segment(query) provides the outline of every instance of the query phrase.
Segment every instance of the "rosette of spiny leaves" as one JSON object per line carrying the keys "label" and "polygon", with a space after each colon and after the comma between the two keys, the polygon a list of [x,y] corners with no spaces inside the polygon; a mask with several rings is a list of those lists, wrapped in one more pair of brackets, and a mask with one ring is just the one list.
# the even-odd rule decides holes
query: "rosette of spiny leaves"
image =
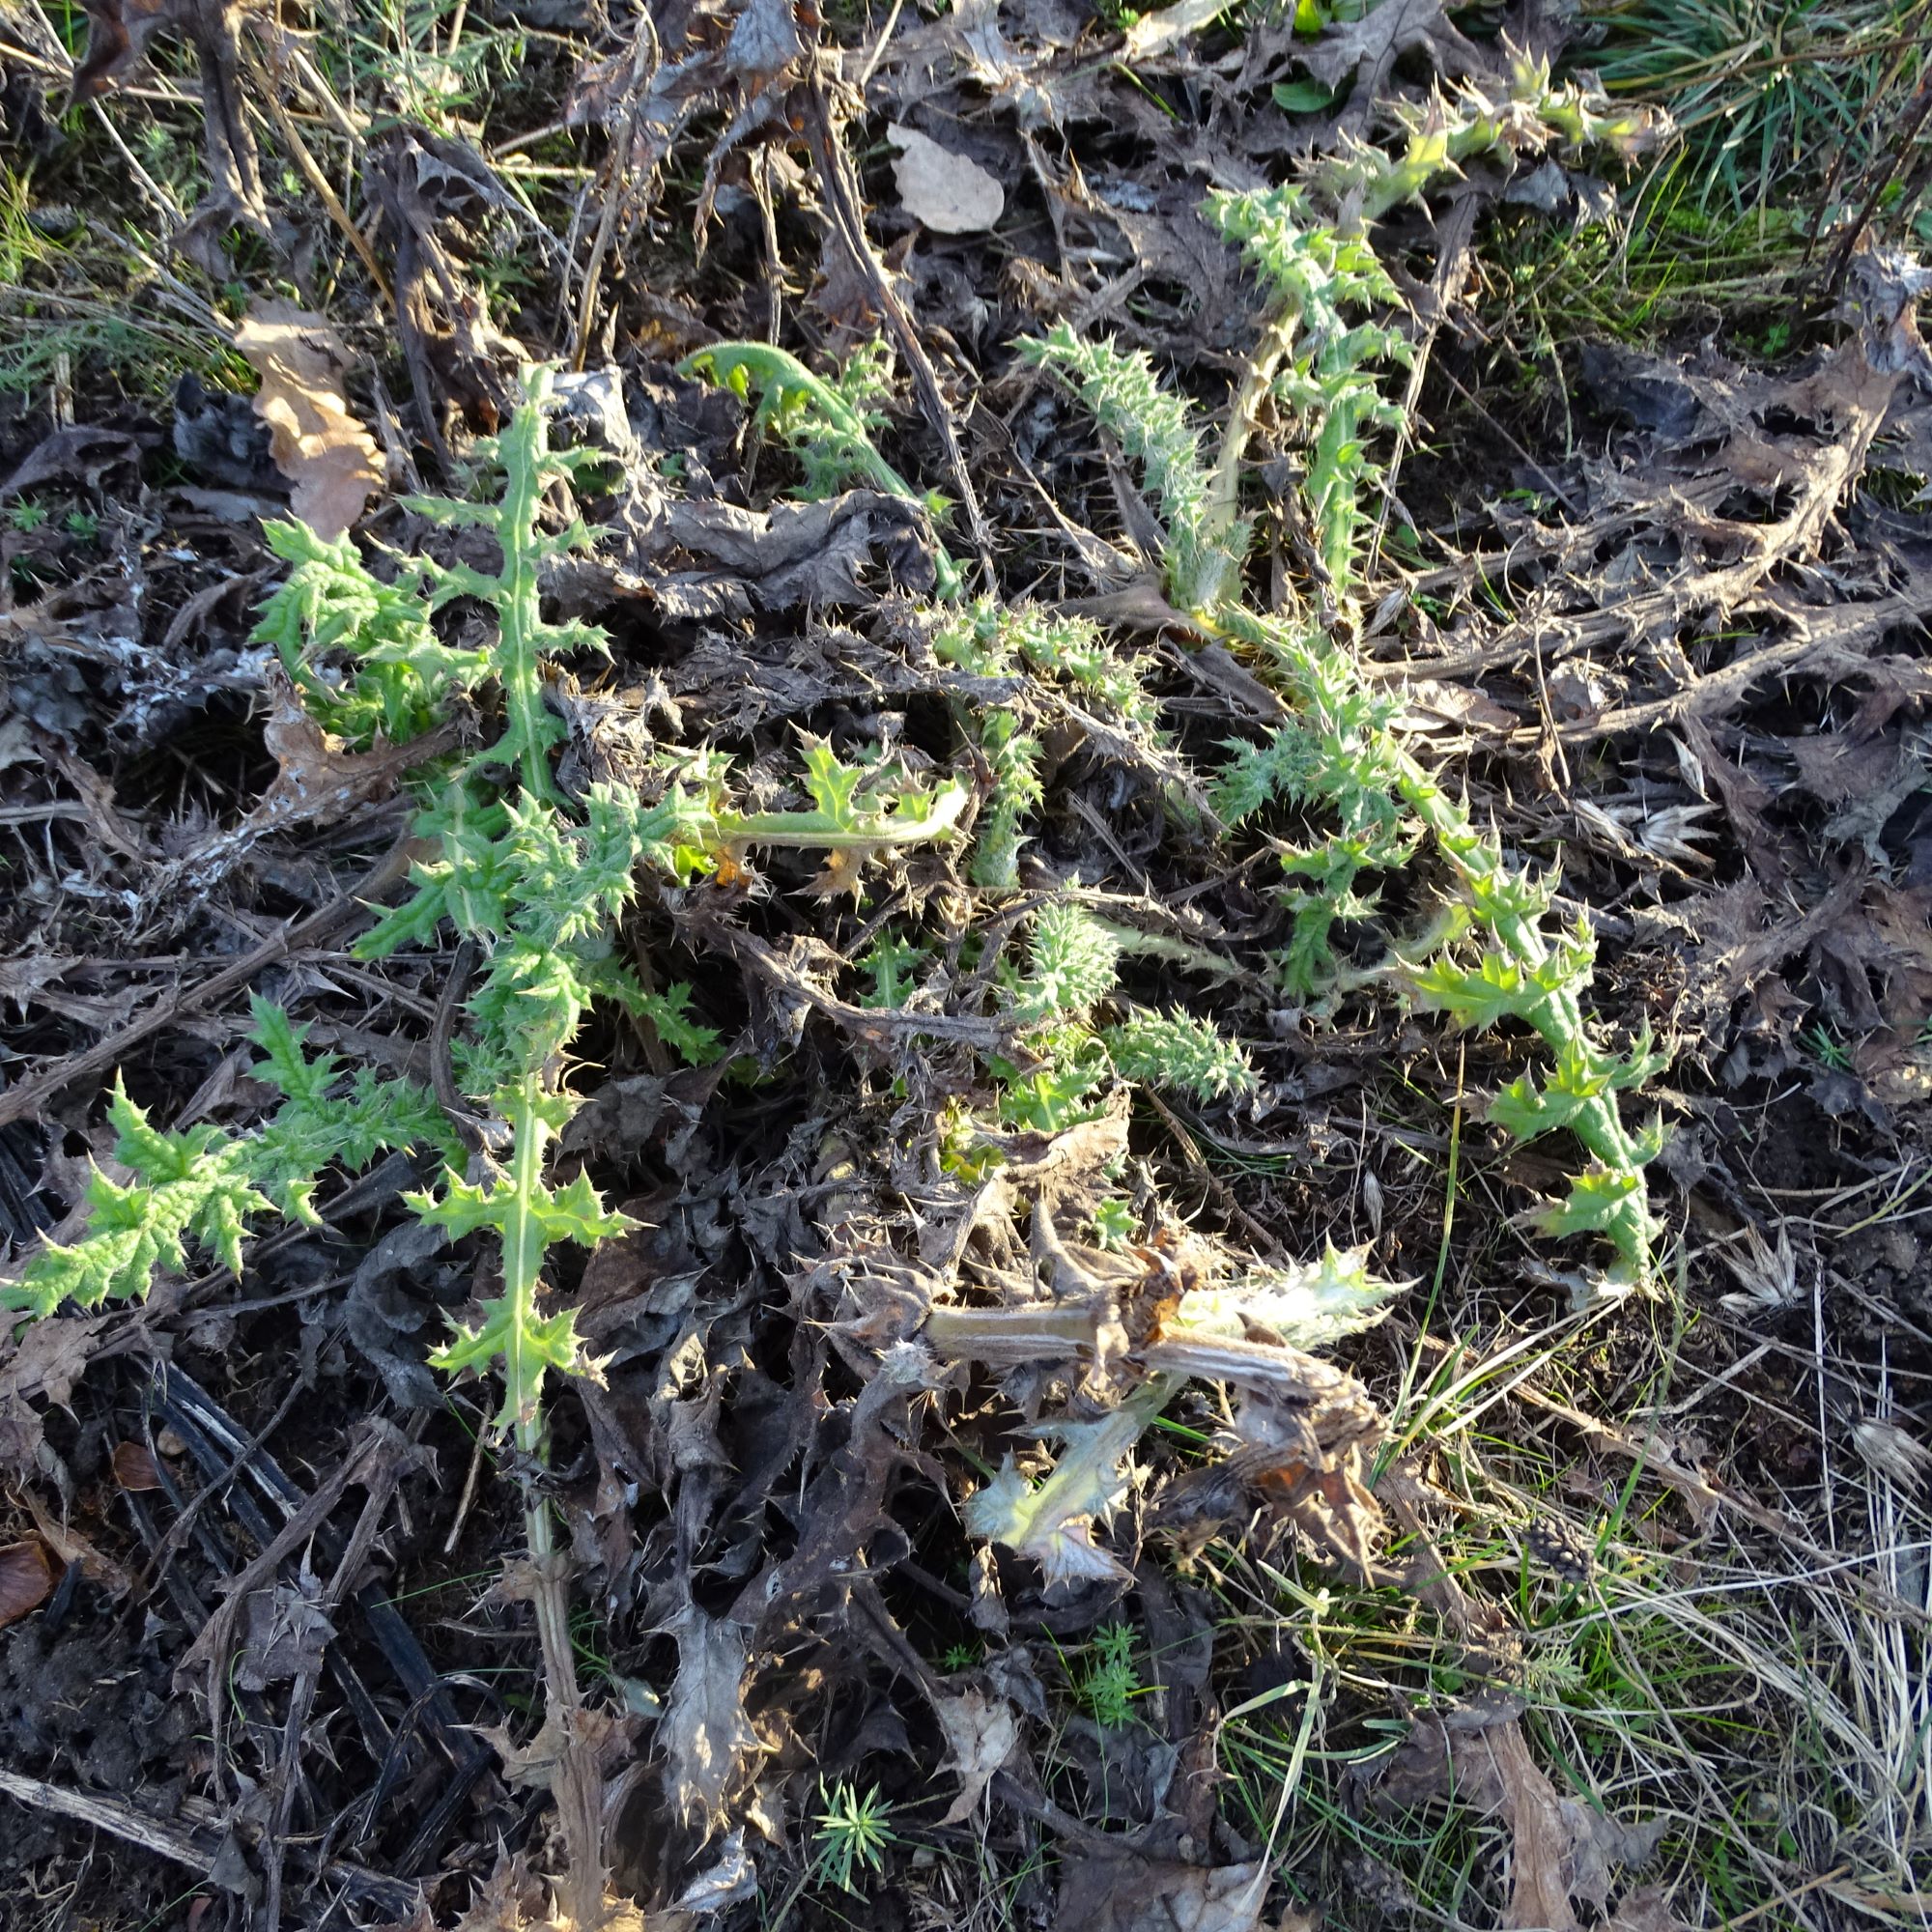
{"label": "rosette of spiny leaves", "polygon": [[1003,1077],[1001,1114],[1009,1123],[1055,1132],[1088,1110],[1089,1097],[1109,1074],[1205,1102],[1252,1093],[1255,1075],[1244,1052],[1209,1022],[1178,1010],[1164,1014],[1129,1008],[1113,1023],[1094,1025],[1094,1009],[1115,1001],[1121,954],[1134,944],[1137,935],[1103,923],[1071,899],[1049,900],[1033,915],[1027,964],[1009,987],[1010,1011],[1027,1032],[1024,1042],[1038,1064],[1025,1073],[1009,1062],[995,1067]]}
{"label": "rosette of spiny leaves", "polygon": [[1300,431],[1305,455],[1301,493],[1314,548],[1337,598],[1350,588],[1363,489],[1380,473],[1368,456],[1370,432],[1399,426],[1403,412],[1381,396],[1372,366],[1410,361],[1412,353],[1399,331],[1358,313],[1395,304],[1398,292],[1367,242],[1313,220],[1298,190],[1283,188],[1211,195],[1207,208],[1226,238],[1237,244],[1270,295],[1261,336],[1231,410],[1214,476],[1215,525],[1234,527],[1245,453],[1264,404],[1271,400]]}
{"label": "rosette of spiny leaves", "polygon": [[1220,501],[1203,451],[1201,431],[1185,402],[1165,385],[1145,352],[1121,350],[1113,340],[1089,341],[1063,321],[1043,337],[1018,343],[1021,355],[1054,372],[1079,395],[1086,409],[1141,469],[1144,489],[1162,525],[1164,578],[1170,598],[1186,613],[1208,610],[1236,583],[1249,542],[1249,526]]}
{"label": "rosette of spiny leaves", "polygon": [[130,1177],[123,1183],[97,1170],[87,1191],[87,1231],[71,1245],[48,1244],[29,1262],[18,1282],[0,1283],[0,1309],[47,1318],[66,1301],[88,1310],[110,1300],[145,1299],[157,1270],[181,1273],[197,1248],[239,1275],[242,1265],[242,1242],[254,1223],[270,1214],[318,1226],[312,1197],[321,1176],[334,1164],[357,1172],[383,1151],[457,1148],[452,1129],[432,1097],[408,1082],[381,1078],[365,1068],[347,1075],[334,1053],[304,1054],[305,1029],[292,1026],[283,1009],[257,999],[253,1037],[265,1055],[250,1074],[282,1093],[281,1105],[257,1130],[234,1133],[207,1122],[175,1131],[156,1128],[117,1079],[106,1114],[117,1134],[114,1157]]}
{"label": "rosette of spiny leaves", "polygon": [[[1545,935],[1549,888],[1502,859],[1399,740],[1394,701],[1371,693],[1346,644],[1322,637],[1300,615],[1262,616],[1239,602],[1239,469],[1266,401],[1299,423],[1307,523],[1331,590],[1345,592],[1355,570],[1369,432],[1400,419],[1377,391],[1375,366],[1406,358],[1406,348],[1388,327],[1350,314],[1392,302],[1395,292],[1365,240],[1316,221],[1299,189],[1214,197],[1209,209],[1270,291],[1260,346],[1234,402],[1212,479],[1201,465],[1199,440],[1179,398],[1151,399],[1152,368],[1105,345],[1080,345],[1064,330],[1042,355],[1072,379],[1096,415],[1131,452],[1158,443],[1165,467],[1147,463],[1148,481],[1170,513],[1169,591],[1208,633],[1247,647],[1288,700],[1293,716],[1264,746],[1239,748],[1214,788],[1217,810],[1236,823],[1278,800],[1317,815],[1316,838],[1285,853],[1295,933],[1282,963],[1285,984],[1304,994],[1336,978],[1331,928],[1374,909],[1361,879],[1404,864],[1423,830],[1450,864],[1462,888],[1461,924],[1483,948],[1474,963],[1457,954],[1398,962],[1417,996],[1473,1026],[1514,1016],[1533,1028],[1558,1057],[1552,1085],[1520,1084],[1499,1100],[1498,1122],[1521,1134],[1567,1128],[1592,1155],[1566,1202],[1537,1216],[1548,1233],[1595,1233],[1614,1248],[1619,1278],[1646,1280],[1654,1234],[1642,1171],[1660,1136],[1624,1127],[1616,1095],[1651,1076],[1659,1064],[1646,1047],[1621,1062],[1597,1047],[1585,1008],[1591,960],[1578,942]],[[1120,421],[1122,411],[1141,413],[1150,427],[1137,443]]]}
{"label": "rosette of spiny leaves", "polygon": [[539,597],[543,565],[589,540],[581,519],[553,533],[541,526],[550,492],[602,460],[594,450],[552,451],[547,433],[548,372],[534,370],[504,432],[478,451],[501,474],[501,494],[491,503],[418,498],[413,506],[431,522],[484,530],[497,545],[497,569],[421,560],[431,611],[463,597],[489,606],[497,622],[488,667],[501,724],[496,740],[443,774],[414,829],[438,853],[412,867],[412,894],[381,917],[358,950],[375,958],[431,941],[446,923],[478,948],[482,962],[451,1057],[463,1090],[499,1123],[477,1178],[447,1171],[438,1193],[417,1198],[421,1217],[458,1234],[492,1228],[502,1243],[503,1292],[482,1305],[482,1321],[437,1354],[440,1366],[479,1368],[500,1355],[507,1378],[502,1417],[527,1448],[537,1441],[539,1391],[547,1369],[588,1372],[567,1312],[546,1317],[539,1309],[543,1254],[555,1241],[591,1245],[621,1229],[581,1179],[554,1193],[545,1182],[545,1156],[571,1107],[559,1085],[567,1055],[594,1000],[609,995],[648,1010],[648,995],[612,957],[611,935],[643,868],[689,880],[736,846],[762,844],[822,849],[846,880],[876,855],[946,835],[967,798],[957,780],[930,787],[886,785],[815,741],[805,752],[809,810],[739,814],[726,802],[726,761],[704,754],[668,760],[660,795],[649,802],[602,784],[567,801],[551,767],[565,727],[546,697],[551,658],[609,646],[596,626],[547,620]]}

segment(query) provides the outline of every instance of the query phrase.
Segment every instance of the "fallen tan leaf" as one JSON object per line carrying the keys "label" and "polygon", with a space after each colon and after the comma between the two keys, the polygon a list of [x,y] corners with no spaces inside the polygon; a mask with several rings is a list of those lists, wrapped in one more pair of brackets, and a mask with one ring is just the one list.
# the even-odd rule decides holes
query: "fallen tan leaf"
{"label": "fallen tan leaf", "polygon": [[888,130],[889,139],[902,151],[893,166],[901,203],[924,227],[942,235],[980,233],[994,226],[1004,210],[1004,189],[988,171],[913,128],[895,123]]}
{"label": "fallen tan leaf", "polygon": [[1624,1899],[1615,1915],[1599,1926],[1598,1932],[1685,1932],[1685,1926],[1669,1906],[1665,1892],[1660,1887],[1646,1887],[1633,1891]]}
{"label": "fallen tan leaf", "polygon": [[254,411],[270,425],[271,454],[278,469],[294,486],[292,512],[325,540],[334,541],[348,532],[385,479],[377,445],[362,423],[350,412],[341,384],[348,354],[331,327],[321,318],[281,302],[257,304],[236,331],[236,346],[263,379]]}
{"label": "fallen tan leaf", "polygon": [[1270,1874],[1264,1862],[1208,1867],[1152,1860],[1138,1855],[1092,1852],[1064,1864],[1056,1923],[1071,1932],[1259,1932]]}
{"label": "fallen tan leaf", "polygon": [[1652,1854],[1666,1826],[1662,1820],[1627,1826],[1575,1798],[1561,1797],[1532,1756],[1519,1721],[1520,1702],[1492,1694],[1448,1712],[1420,1718],[1387,1765],[1378,1801],[1385,1807],[1406,1807],[1443,1799],[1503,1822],[1511,1836],[1512,1891],[1502,1923],[1508,1927],[1572,1932],[1579,1925],[1571,1899],[1580,1896],[1602,1910],[1607,1901],[1616,1866],[1639,1867]]}
{"label": "fallen tan leaf", "polygon": [[57,1317],[28,1324],[16,1344],[10,1344],[0,1323],[0,1475],[26,1475],[34,1469],[43,1438],[42,1417],[36,1402],[64,1405],[89,1363],[93,1335],[109,1320],[105,1315],[93,1317]]}
{"label": "fallen tan leaf", "polygon": [[424,759],[430,740],[420,738],[401,746],[380,746],[366,753],[348,751],[308,715],[293,684],[277,666],[266,674],[272,707],[264,728],[264,742],[279,766],[277,778],[251,813],[250,822],[257,830],[299,823],[326,825],[337,822],[361,806],[386,795],[411,768]]}

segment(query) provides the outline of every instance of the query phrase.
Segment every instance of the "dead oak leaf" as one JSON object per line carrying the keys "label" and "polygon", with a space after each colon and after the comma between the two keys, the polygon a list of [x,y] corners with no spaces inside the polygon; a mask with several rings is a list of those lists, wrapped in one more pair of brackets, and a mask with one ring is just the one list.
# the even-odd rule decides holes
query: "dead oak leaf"
{"label": "dead oak leaf", "polygon": [[254,410],[270,425],[271,454],[279,470],[293,485],[293,514],[328,542],[343,537],[360,517],[371,496],[383,487],[384,473],[376,443],[363,424],[350,412],[341,383],[348,353],[325,320],[282,302],[257,303],[238,328],[234,343],[263,380]]}

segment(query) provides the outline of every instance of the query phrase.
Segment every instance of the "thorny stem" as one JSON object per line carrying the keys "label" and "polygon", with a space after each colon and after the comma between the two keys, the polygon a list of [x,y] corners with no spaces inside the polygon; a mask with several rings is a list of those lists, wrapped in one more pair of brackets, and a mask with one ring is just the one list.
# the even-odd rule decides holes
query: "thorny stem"
{"label": "thorny stem", "polygon": [[1210,611],[1236,592],[1241,562],[1225,545],[1240,522],[1239,498],[1247,449],[1259,427],[1260,412],[1270,396],[1277,372],[1293,349],[1293,320],[1279,314],[1264,325],[1262,336],[1236,393],[1210,481],[1204,565],[1199,585],[1181,589],[1189,609]]}

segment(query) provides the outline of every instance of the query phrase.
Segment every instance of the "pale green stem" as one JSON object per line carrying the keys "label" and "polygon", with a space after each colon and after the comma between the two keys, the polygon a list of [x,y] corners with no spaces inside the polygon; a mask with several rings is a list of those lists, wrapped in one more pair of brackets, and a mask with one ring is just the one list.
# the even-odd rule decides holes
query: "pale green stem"
{"label": "pale green stem", "polygon": [[544,746],[548,735],[538,632],[540,611],[537,547],[527,539],[536,526],[545,483],[542,456],[545,432],[539,396],[516,412],[502,437],[501,459],[507,482],[498,526],[502,557],[502,594],[497,606],[500,625],[499,663],[504,702],[522,748],[519,776],[526,794],[552,804],[561,803],[553,781]]}
{"label": "pale green stem", "polygon": [[717,832],[720,842],[831,850],[906,846],[929,840],[951,830],[964,810],[967,795],[963,787],[956,786],[936,796],[932,810],[923,817],[880,814],[851,828],[837,827],[821,812],[727,813],[717,816]]}

